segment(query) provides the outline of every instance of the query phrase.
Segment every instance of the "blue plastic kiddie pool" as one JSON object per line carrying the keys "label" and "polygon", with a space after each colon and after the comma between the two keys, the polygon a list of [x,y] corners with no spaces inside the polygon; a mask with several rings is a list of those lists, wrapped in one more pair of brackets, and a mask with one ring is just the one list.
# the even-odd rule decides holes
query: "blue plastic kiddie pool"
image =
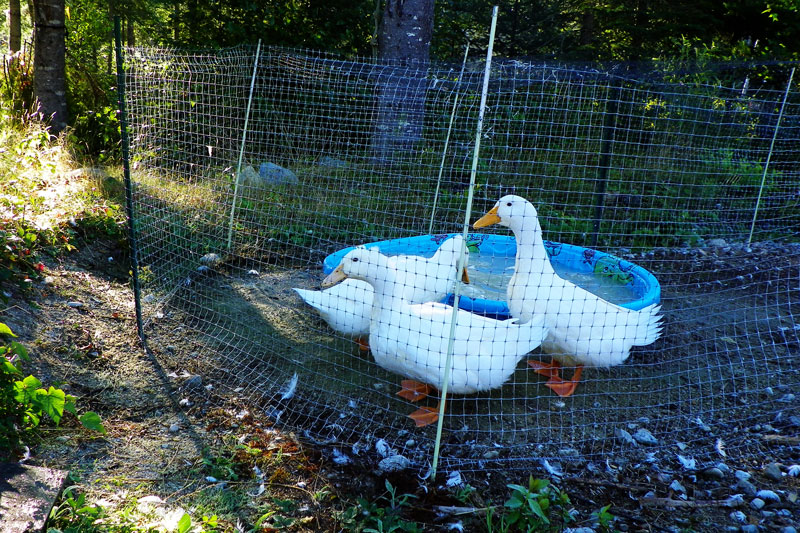
{"label": "blue plastic kiddie pool", "polygon": [[[545,241],[545,246],[551,261],[557,271],[562,268],[575,272],[605,277],[604,282],[621,286],[626,291],[618,304],[629,309],[638,310],[660,301],[660,286],[656,278],[647,270],[631,262],[603,252],[583,247],[560,243]],[[402,238],[364,244],[368,247],[378,247],[385,255],[417,255],[431,257],[442,242],[457,234],[453,233]],[[471,254],[501,258],[513,262],[516,252],[516,242],[513,236],[473,233],[467,235],[467,244]],[[488,316],[503,319],[509,317],[509,309],[504,300],[473,298],[462,295],[459,300],[459,307],[466,310]],[[355,247],[348,247],[327,256],[322,264],[325,275],[333,271],[345,255]],[[445,301],[452,304],[454,299],[452,294]]]}

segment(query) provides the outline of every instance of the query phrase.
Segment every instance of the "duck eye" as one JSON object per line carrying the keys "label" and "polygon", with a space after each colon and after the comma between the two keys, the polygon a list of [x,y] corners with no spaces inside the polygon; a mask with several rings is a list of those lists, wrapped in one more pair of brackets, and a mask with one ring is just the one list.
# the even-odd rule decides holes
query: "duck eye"
{"label": "duck eye", "polygon": [[507,205],[509,207],[513,206],[512,205],[512,204],[511,202],[507,202],[506,206]]}
{"label": "duck eye", "polygon": [[357,262],[360,260],[357,258],[352,258],[352,262]]}

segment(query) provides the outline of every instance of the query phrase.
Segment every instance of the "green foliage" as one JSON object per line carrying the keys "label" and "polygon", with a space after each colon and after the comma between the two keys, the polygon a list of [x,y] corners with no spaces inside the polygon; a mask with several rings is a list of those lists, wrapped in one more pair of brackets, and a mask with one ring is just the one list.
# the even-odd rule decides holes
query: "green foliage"
{"label": "green foliage", "polygon": [[513,491],[501,511],[490,507],[486,520],[487,527],[490,532],[499,532],[520,531],[531,532],[560,531],[568,524],[574,521],[569,498],[567,494],[554,486],[547,480],[537,479],[530,475],[527,486],[515,484],[507,485]]}
{"label": "green foliage", "polygon": [[[0,337],[4,341],[0,348],[0,405],[0,458],[13,455],[27,438],[32,436],[35,430],[40,424],[45,415],[57,425],[61,422],[65,410],[77,417],[76,398],[53,386],[44,388],[40,380],[32,375],[24,377],[23,364],[30,360],[27,350],[20,343],[10,340],[16,337],[6,324],[0,323]],[[78,418],[84,427],[106,434],[99,416],[93,412],[87,412]]]}
{"label": "green foliage", "polygon": [[108,104],[97,110],[86,110],[74,118],[70,135],[71,143],[79,157],[94,160],[100,163],[107,163],[119,160],[121,156],[120,124],[116,108]]}
{"label": "green foliage", "polygon": [[338,519],[347,531],[355,533],[384,533],[399,532],[414,533],[424,531],[417,523],[402,518],[404,512],[410,505],[409,501],[417,496],[410,494],[397,494],[397,488],[385,479],[386,492],[375,501],[371,502],[363,498],[358,498],[356,505],[348,508],[338,515]]}

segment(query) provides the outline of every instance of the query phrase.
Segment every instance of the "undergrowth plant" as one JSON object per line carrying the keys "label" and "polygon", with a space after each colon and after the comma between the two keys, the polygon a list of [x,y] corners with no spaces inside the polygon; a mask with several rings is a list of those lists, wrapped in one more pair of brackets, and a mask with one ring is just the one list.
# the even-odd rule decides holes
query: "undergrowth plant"
{"label": "undergrowth plant", "polygon": [[3,343],[0,347],[0,411],[0,459],[12,456],[17,452],[24,442],[29,439],[45,417],[49,418],[55,425],[59,425],[66,411],[76,417],[84,427],[105,434],[105,429],[99,416],[91,411],[78,415],[75,397],[52,385],[45,388],[39,379],[32,375],[25,376],[22,365],[30,360],[27,350],[22,344],[12,340],[16,336],[6,324],[0,322],[0,338]]}

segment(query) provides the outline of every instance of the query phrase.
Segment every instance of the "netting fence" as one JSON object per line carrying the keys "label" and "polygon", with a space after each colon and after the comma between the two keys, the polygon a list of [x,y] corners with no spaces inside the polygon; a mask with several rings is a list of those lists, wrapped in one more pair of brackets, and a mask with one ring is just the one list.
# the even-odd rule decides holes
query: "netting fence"
{"label": "netting fence", "polygon": [[[669,66],[647,69],[503,61],[492,62],[475,179],[472,224],[506,195],[535,206],[539,222],[526,210],[524,229],[515,228],[499,203],[496,223],[467,232],[470,283],[457,285],[458,263],[432,255],[463,231],[483,80],[483,63],[410,65],[361,59],[351,60],[304,50],[243,47],[206,53],[130,47],[124,51],[133,208],[142,307],[149,347],[166,370],[180,376],[199,376],[205,387],[190,393],[187,409],[196,415],[220,407],[292,429],[341,458],[371,457],[379,440],[422,467],[431,459],[437,425],[417,426],[409,414],[435,412],[453,313],[427,301],[452,301],[456,286],[464,309],[454,330],[453,365],[444,417],[440,464],[449,469],[525,468],[541,459],[639,454],[685,443],[696,455],[748,451],[762,443],[747,430],[757,422],[780,434],[800,404],[800,95],[791,65],[711,65],[701,72]],[[388,268],[374,251],[362,252],[361,263],[380,263],[372,273],[357,273],[347,249],[372,242],[394,260]],[[322,294],[320,283],[339,263],[351,279],[345,281]],[[407,379],[434,386],[428,390],[396,395]],[[328,293],[326,319],[305,301]],[[432,295],[397,285],[430,283],[442,271]],[[534,331],[537,320],[549,328],[544,344]],[[516,291],[507,289],[516,253]],[[584,365],[576,388],[566,378]],[[587,297],[562,277],[594,291]],[[504,320],[528,313],[528,325]],[[565,365],[560,375],[548,365],[553,360]],[[367,292],[352,276],[369,279]]]}

